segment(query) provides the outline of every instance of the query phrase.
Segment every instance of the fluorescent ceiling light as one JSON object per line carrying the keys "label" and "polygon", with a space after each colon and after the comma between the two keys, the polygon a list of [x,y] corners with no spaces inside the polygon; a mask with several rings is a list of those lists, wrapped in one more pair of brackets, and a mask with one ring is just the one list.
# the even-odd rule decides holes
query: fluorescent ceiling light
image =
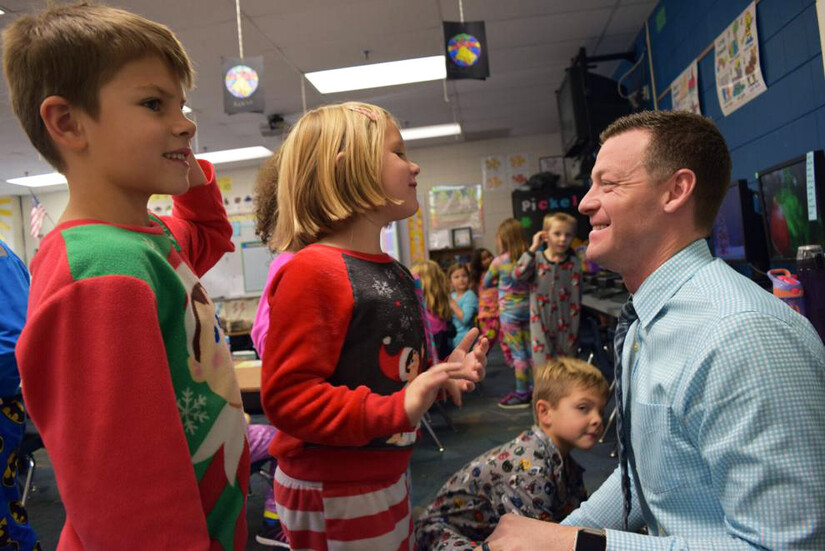
{"label": "fluorescent ceiling light", "polygon": [[209,161],[215,165],[225,163],[262,158],[270,156],[273,152],[262,146],[249,147],[195,154],[196,158]]}
{"label": "fluorescent ceiling light", "polygon": [[[261,146],[218,151],[196,154],[196,158],[210,161],[214,165],[232,162],[262,158],[270,156],[273,153],[268,149]],[[14,184],[26,187],[42,187],[55,185],[66,184],[67,182],[64,176],[59,173],[54,172],[45,174],[7,179],[8,183]]]}
{"label": "fluorescent ceiling light", "polygon": [[461,134],[461,126],[457,123],[446,124],[411,128],[401,129],[400,133],[404,141],[408,141]]}
{"label": "fluorescent ceiling light", "polygon": [[320,93],[324,94],[412,83],[446,79],[446,67],[444,55],[435,56],[335,69],[306,73],[306,77]]}
{"label": "fluorescent ceiling light", "polygon": [[54,173],[49,173],[32,176],[20,177],[6,180],[9,183],[27,187],[42,187],[54,185],[66,184],[67,182],[64,176],[60,173],[52,172]]}

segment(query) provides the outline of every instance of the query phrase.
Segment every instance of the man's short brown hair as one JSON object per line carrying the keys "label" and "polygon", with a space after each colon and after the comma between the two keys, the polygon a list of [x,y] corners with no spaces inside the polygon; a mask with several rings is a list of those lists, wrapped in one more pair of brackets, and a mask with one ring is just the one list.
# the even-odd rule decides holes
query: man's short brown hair
{"label": "man's short brown hair", "polygon": [[39,13],[21,16],[3,32],[3,66],[9,88],[12,108],[32,143],[45,159],[58,170],[65,170],[64,164],[40,116],[40,105],[48,96],[59,96],[96,118],[99,112],[99,90],[128,62],[154,55],[165,61],[188,89],[195,78],[191,63],[181,44],[169,28],[126,11],[106,6],[81,2],[69,5],[57,5]]}
{"label": "man's short brown hair", "polygon": [[534,419],[538,422],[535,410],[536,403],[540,400],[546,400],[553,408],[557,407],[560,400],[571,393],[575,387],[593,390],[607,402],[609,397],[609,385],[602,373],[594,366],[584,361],[569,357],[559,357],[548,361],[543,365],[534,368],[534,382],[533,397]]}
{"label": "man's short brown hair", "polygon": [[686,168],[694,172],[697,180],[693,195],[696,203],[695,221],[698,228],[709,232],[730,184],[731,170],[731,157],[724,138],[713,122],[699,115],[682,111],[645,111],[619,118],[600,134],[601,144],[612,137],[636,129],[648,131],[651,135],[644,162],[647,172],[656,180],[666,179],[679,169]]}

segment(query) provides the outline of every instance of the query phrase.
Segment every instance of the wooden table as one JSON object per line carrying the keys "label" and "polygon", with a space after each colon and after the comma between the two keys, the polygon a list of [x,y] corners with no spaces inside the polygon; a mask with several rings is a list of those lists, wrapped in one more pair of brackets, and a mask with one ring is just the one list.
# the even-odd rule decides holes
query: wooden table
{"label": "wooden table", "polygon": [[234,362],[236,376],[241,392],[245,411],[249,413],[258,413],[262,411],[260,399],[261,371],[261,360],[243,360]]}

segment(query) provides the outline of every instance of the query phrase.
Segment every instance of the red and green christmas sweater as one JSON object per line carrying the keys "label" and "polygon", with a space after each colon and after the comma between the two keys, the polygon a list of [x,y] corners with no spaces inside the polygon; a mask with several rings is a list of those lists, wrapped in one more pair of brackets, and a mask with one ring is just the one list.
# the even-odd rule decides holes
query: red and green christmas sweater
{"label": "red and green christmas sweater", "polygon": [[240,393],[214,305],[197,279],[233,248],[230,228],[211,164],[200,161],[209,182],[175,198],[171,217],[152,217],[149,227],[126,227],[93,220],[76,220],[60,224],[46,236],[32,262],[32,283],[27,322],[17,349],[26,406],[48,450],[67,517],[57,549],[61,550],[243,550],[246,540],[245,501],[249,477],[249,456]]}
{"label": "red and green christmas sweater", "polygon": [[264,349],[261,396],[263,408],[278,431],[269,450],[278,460],[279,466],[287,475],[302,480],[332,482],[394,481],[407,470],[417,428],[410,426],[404,407],[405,385],[428,365],[422,306],[417,294],[414,279],[407,269],[386,254],[368,254],[314,243],[297,253],[277,274],[269,290],[270,323]]}

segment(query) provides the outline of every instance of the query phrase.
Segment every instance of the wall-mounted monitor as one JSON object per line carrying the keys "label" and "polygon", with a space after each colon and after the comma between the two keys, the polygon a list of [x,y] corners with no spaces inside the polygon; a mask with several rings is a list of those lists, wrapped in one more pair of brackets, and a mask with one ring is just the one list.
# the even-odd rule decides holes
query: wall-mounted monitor
{"label": "wall-mounted monitor", "polygon": [[574,157],[592,152],[598,144],[600,133],[611,123],[618,118],[633,111],[630,102],[619,94],[619,88],[616,81],[588,71],[588,59],[583,47],[566,72],[565,77],[557,93],[557,105],[559,114],[562,149],[566,157]]}
{"label": "wall-mounted monitor", "polygon": [[805,155],[763,170],[758,173],[759,190],[762,204],[765,230],[770,258],[775,261],[793,261],[796,257],[797,248],[803,244],[825,244],[825,226],[822,219],[825,196],[823,176],[825,169],[825,154],[820,150],[810,152]]}

